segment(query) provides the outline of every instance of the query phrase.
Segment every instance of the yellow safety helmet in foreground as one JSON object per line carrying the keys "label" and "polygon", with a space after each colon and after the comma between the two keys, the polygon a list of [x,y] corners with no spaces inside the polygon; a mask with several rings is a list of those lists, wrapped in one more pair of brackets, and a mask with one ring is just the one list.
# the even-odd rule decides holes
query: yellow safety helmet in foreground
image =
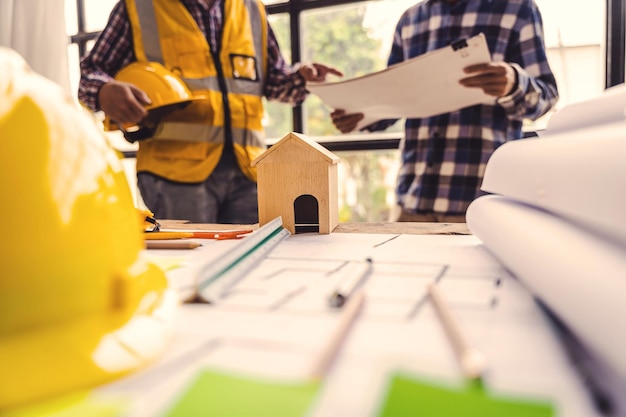
{"label": "yellow safety helmet in foreground", "polygon": [[[153,136],[156,128],[161,119],[175,110],[184,108],[196,98],[178,75],[156,62],[133,62],[118,72],[114,80],[132,84],[146,93],[151,100],[151,104],[145,106],[149,115],[136,126],[120,126],[125,138],[130,142],[146,139]],[[111,129],[111,122],[107,119],[104,124],[107,128]]]}
{"label": "yellow safety helmet in foreground", "polygon": [[161,270],[139,258],[143,244],[142,229],[120,161],[91,115],[80,107],[54,83],[32,72],[22,58],[12,50],[0,47],[0,139],[2,146],[0,157],[0,218],[2,222],[0,250],[0,412],[105,382],[147,364],[161,353],[168,342],[178,301],[174,291],[168,288],[166,278]]}

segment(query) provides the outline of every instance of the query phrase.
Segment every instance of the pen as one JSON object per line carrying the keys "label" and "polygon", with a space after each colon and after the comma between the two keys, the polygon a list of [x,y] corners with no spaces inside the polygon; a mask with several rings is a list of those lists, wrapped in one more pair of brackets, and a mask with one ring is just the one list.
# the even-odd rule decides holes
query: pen
{"label": "pen", "polygon": [[467,341],[451,311],[445,302],[438,288],[435,284],[428,285],[428,293],[433,305],[451,343],[463,372],[467,378],[474,379],[481,379],[486,367],[486,362],[482,352],[470,345]]}
{"label": "pen", "polygon": [[372,258],[367,257],[364,262],[353,263],[347,267],[346,274],[347,278],[341,283],[339,287],[329,298],[329,303],[331,307],[339,308],[343,306],[348,298],[354,293],[356,289],[360,287],[367,278],[371,272],[373,263]]}
{"label": "pen", "polygon": [[345,308],[341,310],[339,321],[332,334],[322,351],[313,364],[312,371],[310,375],[312,380],[318,380],[323,378],[332,364],[333,360],[340,349],[343,341],[345,339],[363,306],[365,301],[365,294],[362,288],[355,292],[345,304]]}
{"label": "pen", "polygon": [[184,240],[186,241],[172,241],[155,240],[151,241],[146,241],[145,244],[146,249],[193,249],[202,246],[200,243]]}

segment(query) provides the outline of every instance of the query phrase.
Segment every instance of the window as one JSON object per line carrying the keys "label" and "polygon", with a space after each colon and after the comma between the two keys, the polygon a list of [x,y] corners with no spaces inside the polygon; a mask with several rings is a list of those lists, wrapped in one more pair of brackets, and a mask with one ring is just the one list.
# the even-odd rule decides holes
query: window
{"label": "window", "polygon": [[[604,73],[605,61],[605,54],[604,35],[606,31],[606,12],[605,5],[595,0],[568,0],[567,2],[551,0],[536,0],[543,16],[546,45],[549,62],[557,80],[560,94],[559,108],[567,104],[588,99],[601,93],[605,87]],[[567,7],[567,19],[562,13]]]}

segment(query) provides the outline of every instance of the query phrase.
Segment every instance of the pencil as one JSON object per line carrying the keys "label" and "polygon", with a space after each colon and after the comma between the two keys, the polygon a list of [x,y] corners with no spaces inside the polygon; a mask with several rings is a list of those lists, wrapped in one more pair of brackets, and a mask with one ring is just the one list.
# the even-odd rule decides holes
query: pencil
{"label": "pencil", "polygon": [[365,290],[362,288],[352,294],[341,310],[338,325],[334,330],[328,342],[324,347],[321,353],[316,359],[311,372],[311,379],[316,380],[320,380],[326,374],[339,350],[343,341],[347,335],[351,327],[362,308],[365,300]]}
{"label": "pencil", "polygon": [[191,241],[174,241],[156,240],[154,241],[145,241],[145,245],[146,249],[193,249],[203,245],[199,243]]}
{"label": "pencil", "polygon": [[472,379],[478,379],[482,377],[486,367],[486,362],[482,352],[470,345],[467,341],[461,329],[444,300],[438,288],[435,284],[428,285],[428,293],[437,314],[441,321],[454,350],[462,370],[466,377]]}
{"label": "pencil", "polygon": [[179,239],[190,238],[194,237],[194,234],[190,232],[163,232],[144,232],[144,240],[168,240]]}

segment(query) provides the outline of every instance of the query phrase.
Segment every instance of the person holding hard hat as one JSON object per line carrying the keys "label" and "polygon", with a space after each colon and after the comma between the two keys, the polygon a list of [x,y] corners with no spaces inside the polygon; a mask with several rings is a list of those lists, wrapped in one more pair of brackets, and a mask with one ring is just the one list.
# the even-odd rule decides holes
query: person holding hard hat
{"label": "person holding hard hat", "polygon": [[[290,66],[285,63],[266,15],[264,4],[258,0],[123,0],[115,5],[106,26],[90,53],[81,62],[82,73],[78,95],[81,102],[95,111],[102,110],[112,120],[125,129],[127,139],[139,141],[136,166],[139,190],[144,201],[157,218],[183,219],[203,223],[233,223],[250,224],[258,222],[256,180],[256,170],[250,163],[266,149],[262,120],[264,114],[262,98],[297,104],[307,97],[306,81],[324,81],[328,74],[342,75],[338,70],[318,63]],[[191,101],[179,107],[172,106],[156,115],[159,99],[152,85],[141,80],[147,76],[135,71],[131,77],[125,70],[139,64],[145,74],[158,64],[168,73],[168,77],[181,79],[191,92]],[[129,134],[127,127],[142,134]]]}

